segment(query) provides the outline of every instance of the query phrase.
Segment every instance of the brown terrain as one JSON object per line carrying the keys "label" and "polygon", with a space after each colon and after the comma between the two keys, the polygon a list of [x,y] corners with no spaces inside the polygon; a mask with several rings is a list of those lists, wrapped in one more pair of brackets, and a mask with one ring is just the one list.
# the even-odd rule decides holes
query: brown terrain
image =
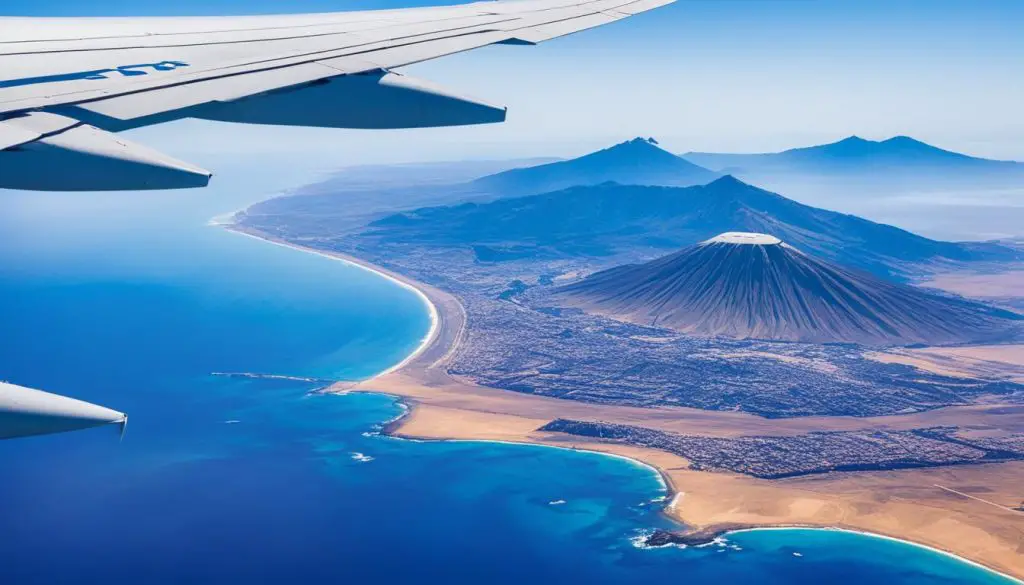
{"label": "brown terrain", "polygon": [[1024,345],[1013,344],[1011,345],[944,347],[912,349],[891,349],[885,352],[871,352],[866,356],[884,363],[899,363],[934,373],[957,378],[1013,381],[1017,383],[1024,383]]}
{"label": "brown terrain", "polygon": [[[386,270],[378,270],[423,290],[438,311],[440,321],[422,350],[393,372],[355,384],[341,382],[330,389],[337,392],[381,392],[399,397],[411,407],[408,415],[389,426],[389,433],[410,438],[509,441],[597,451],[629,457],[657,468],[675,495],[664,512],[694,531],[713,532],[748,527],[802,526],[842,528],[898,538],[944,550],[1024,580],[1024,511],[1016,509],[1024,504],[1024,461],[885,471],[836,472],[781,479],[761,479],[733,473],[692,470],[687,459],[664,451],[564,434],[536,430],[557,418],[610,422],[705,436],[786,435],[818,430],[906,429],[953,424],[980,433],[1024,432],[1024,408],[996,404],[946,408],[913,414],[866,418],[842,417],[812,417],[769,419],[746,413],[677,408],[643,408],[589,404],[484,387],[449,375],[444,367],[463,335],[466,314],[453,295]],[[963,377],[996,375],[993,362],[1020,366],[1021,346],[978,347],[890,351],[875,353],[875,359],[958,372]],[[356,258],[330,253],[341,259],[377,269]],[[266,235],[236,228],[252,235],[290,246]]]}
{"label": "brown terrain", "polygon": [[396,435],[426,439],[494,440],[542,444],[612,453],[636,459],[659,469],[677,498],[665,512],[694,530],[766,526],[816,526],[844,528],[895,537],[946,550],[1016,577],[1024,576],[1024,513],[1013,508],[1021,505],[1024,462],[877,472],[836,473],[777,480],[758,479],[736,474],[690,470],[688,461],[672,453],[536,430],[559,416],[608,421],[719,436],[759,433],[770,434],[799,433],[811,429],[843,430],[868,427],[903,428],[952,420],[973,425],[1024,428],[1024,412],[997,414],[985,408],[946,409],[902,417],[882,417],[874,419],[814,418],[771,420],[738,413],[717,413],[686,409],[643,409],[583,404],[480,387],[445,378],[436,370],[414,362],[404,370],[365,382],[349,390],[379,392],[400,396],[412,406],[411,413],[388,430]]}
{"label": "brown terrain", "polygon": [[1020,297],[1024,292],[1024,267],[1010,269],[992,273],[962,272],[950,272],[936,274],[926,281],[921,283],[922,285],[976,298],[985,298],[994,299],[1012,297]]}

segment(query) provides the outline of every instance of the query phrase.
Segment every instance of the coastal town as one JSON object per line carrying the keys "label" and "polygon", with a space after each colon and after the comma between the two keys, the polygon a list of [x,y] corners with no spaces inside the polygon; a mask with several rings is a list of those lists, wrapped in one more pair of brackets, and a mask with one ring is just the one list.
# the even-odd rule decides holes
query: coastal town
{"label": "coastal town", "polygon": [[[370,380],[337,382],[326,392],[380,392],[395,395],[410,406],[409,413],[380,429],[384,433],[416,438],[490,440],[535,443],[618,454],[654,465],[673,489],[687,494],[667,507],[665,512],[686,525],[686,531],[654,531],[666,543],[707,540],[737,527],[792,525],[840,527],[900,537],[967,554],[960,533],[998,535],[978,557],[991,566],[1016,567],[1013,523],[1021,522],[1012,506],[1021,498],[1017,476],[1024,462],[1024,388],[1014,359],[986,361],[980,368],[939,367],[913,356],[914,347],[867,347],[854,343],[813,343],[687,334],[669,328],[629,322],[563,304],[560,290],[611,267],[647,262],[665,254],[664,248],[645,244],[644,236],[616,234],[616,245],[603,250],[593,238],[575,254],[569,239],[551,245],[475,244],[473,233],[497,228],[470,224],[465,233],[444,231],[445,213],[474,215],[486,202],[389,214],[385,205],[373,212],[326,194],[273,200],[238,213],[230,230],[356,263],[421,291],[438,317],[424,345],[400,366]],[[906,275],[924,269],[908,261],[889,258],[874,267]],[[982,247],[985,256],[1018,253],[1002,244]],[[985,494],[983,504],[958,494]],[[359,193],[359,201],[372,202],[372,193]],[[452,188],[453,198],[468,190]]]}
{"label": "coastal town", "polygon": [[[406,226],[397,215],[373,222],[366,228],[347,226],[323,237],[324,224],[317,222],[308,235],[308,217],[280,211],[282,200],[271,203],[274,214],[242,213],[237,227],[364,261],[444,291],[460,308],[465,326],[443,357],[444,375],[482,387],[610,407],[681,408],[747,413],[770,419],[801,417],[863,417],[905,416],[950,407],[968,407],[993,401],[1024,405],[1024,385],[1012,376],[993,375],[966,379],[897,362],[882,363],[875,352],[854,344],[818,344],[686,335],[664,328],[633,324],[560,305],[560,287],[615,264],[642,262],[658,253],[645,247],[628,247],[608,257],[536,257],[482,262],[479,247],[421,241],[417,238],[391,237],[388,225]],[[863,471],[974,464],[1024,459],[1024,428],[1009,429],[995,435],[968,436],[958,426],[906,425],[897,430],[831,431],[726,437],[702,436],[612,422],[557,419],[538,429],[664,450],[684,457],[694,469],[735,472],[766,479],[845,471]]]}
{"label": "coastal town", "polygon": [[311,240],[275,215],[243,217],[243,225],[270,231],[314,247],[356,257],[444,290],[456,297],[468,316],[465,340],[455,350],[447,367],[450,373],[488,387],[601,404],[639,406],[681,406],[713,410],[748,412],[771,418],[802,416],[873,416],[917,412],[956,405],[967,405],[987,395],[1024,403],[1024,385],[998,377],[969,382],[899,364],[882,364],[870,358],[862,347],[846,344],[784,343],[681,335],[666,329],[630,324],[558,305],[551,293],[560,285],[614,263],[636,261],[652,254],[645,249],[595,261],[533,259],[492,263],[478,262],[467,249],[379,241],[377,237],[359,234]]}
{"label": "coastal town", "polygon": [[1024,433],[974,440],[960,436],[957,428],[928,428],[903,431],[814,432],[792,436],[747,436],[732,438],[715,438],[679,434],[626,425],[558,419],[540,428],[541,431],[557,432],[659,449],[677,454],[690,461],[692,470],[729,471],[766,479],[774,479],[840,471],[875,471],[1024,459]]}

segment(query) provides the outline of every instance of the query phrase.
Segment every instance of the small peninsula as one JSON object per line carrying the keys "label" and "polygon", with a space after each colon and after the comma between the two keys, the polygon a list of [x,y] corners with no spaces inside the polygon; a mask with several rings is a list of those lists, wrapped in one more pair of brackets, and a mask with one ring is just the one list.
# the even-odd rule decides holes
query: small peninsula
{"label": "small peninsula", "polygon": [[[732,530],[762,527],[835,527],[902,539],[949,552],[1017,578],[1024,577],[1024,514],[1019,510],[1024,461],[1024,344],[1012,299],[997,306],[919,284],[983,268],[1007,274],[1020,269],[1021,250],[1001,243],[943,243],[863,219],[803,205],[726,176],[693,187],[582,183],[553,193],[529,194],[547,176],[571,176],[564,166],[531,177],[530,167],[493,181],[477,180],[442,191],[433,185],[430,206],[375,201],[369,193],[339,192],[272,200],[239,213],[229,230],[359,264],[419,290],[436,312],[436,323],[421,348],[398,367],[372,379],[335,384],[331,391],[391,393],[411,407],[408,414],[388,426],[388,433],[415,438],[509,441],[597,451],[631,458],[657,468],[673,494],[664,512],[684,525],[678,532],[654,532],[649,544],[701,542]],[[779,274],[799,283],[778,296],[786,311],[806,306],[808,289],[823,294],[813,337],[775,337],[737,303],[735,319],[759,324],[751,329],[696,330],[658,319],[638,319],[634,299],[648,316],[674,303],[656,279],[673,282],[694,267],[674,262],[703,241],[702,253],[723,247],[744,266],[778,251],[764,272],[777,280],[721,287],[709,298],[722,299],[752,287],[780,291]],[[617,168],[670,168],[653,143],[630,141],[601,154],[629,158]],[[649,297],[624,297],[618,279],[647,282]],[[715,280],[714,267],[729,270],[729,263],[721,258],[701,265],[700,283]],[[737,252],[734,232],[761,233]],[[828,300],[847,293],[844,322]],[[703,301],[686,297],[678,305],[689,310]],[[751,278],[742,266],[730,273]],[[941,325],[955,316],[956,328]]]}

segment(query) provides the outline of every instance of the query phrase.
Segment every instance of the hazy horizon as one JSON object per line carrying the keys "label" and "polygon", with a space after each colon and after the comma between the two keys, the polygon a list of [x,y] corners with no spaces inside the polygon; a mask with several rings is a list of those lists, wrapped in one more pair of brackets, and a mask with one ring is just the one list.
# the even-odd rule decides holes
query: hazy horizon
{"label": "hazy horizon", "polygon": [[[149,145],[202,162],[205,155],[218,152],[295,154],[328,151],[338,165],[576,155],[636,136],[656,136],[669,151],[764,152],[830,142],[852,135],[875,139],[904,134],[944,148],[987,158],[1024,160],[1024,119],[1018,113],[1024,99],[1024,39],[1016,25],[1024,20],[1024,3],[1005,0],[982,3],[960,0],[838,3],[795,0],[680,0],[676,4],[611,25],[534,47],[495,46],[402,69],[446,87],[510,107],[506,124],[478,127],[377,132],[226,125],[191,120],[131,132]],[[190,0],[146,6],[114,0],[13,0],[4,6],[10,16],[197,15],[347,10],[458,3],[433,0],[307,0],[287,3],[280,0]]]}
{"label": "hazy horizon", "polygon": [[[533,47],[493,46],[401,69],[445,87],[510,107],[507,123],[472,127],[377,131],[257,126],[187,119],[128,132],[126,137],[215,172],[214,183],[243,183],[244,166],[262,166],[281,175],[312,168],[325,177],[341,169],[365,165],[577,157],[638,136],[654,136],[668,152],[770,152],[829,143],[854,135],[876,140],[904,134],[941,148],[984,158],[1024,161],[1024,118],[1018,114],[1024,99],[1024,39],[1014,25],[1024,20],[1024,3],[1005,1],[978,3],[961,0],[841,3],[794,0],[680,0],[673,5],[614,24]],[[876,205],[844,192],[823,192],[818,185],[768,185],[787,196],[944,238],[986,238],[1017,235],[1021,209],[1017,191],[978,198],[973,192],[911,193]],[[286,3],[280,0],[182,0],[172,4],[146,5],[110,0],[14,0],[5,6],[6,14],[23,16],[196,15],[325,11],[459,3],[429,0],[307,0]]]}

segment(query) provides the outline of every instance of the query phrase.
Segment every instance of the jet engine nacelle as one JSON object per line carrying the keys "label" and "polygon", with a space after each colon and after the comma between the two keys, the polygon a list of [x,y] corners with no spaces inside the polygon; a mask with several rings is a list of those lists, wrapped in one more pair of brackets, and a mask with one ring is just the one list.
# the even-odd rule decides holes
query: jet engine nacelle
{"label": "jet engine nacelle", "polygon": [[458,95],[426,81],[392,72],[377,71],[373,73],[340,76],[303,85],[231,101],[205,105],[190,113],[192,117],[222,121],[256,124],[363,129],[386,129],[452,126],[504,122],[507,108],[492,105],[473,98]]}

